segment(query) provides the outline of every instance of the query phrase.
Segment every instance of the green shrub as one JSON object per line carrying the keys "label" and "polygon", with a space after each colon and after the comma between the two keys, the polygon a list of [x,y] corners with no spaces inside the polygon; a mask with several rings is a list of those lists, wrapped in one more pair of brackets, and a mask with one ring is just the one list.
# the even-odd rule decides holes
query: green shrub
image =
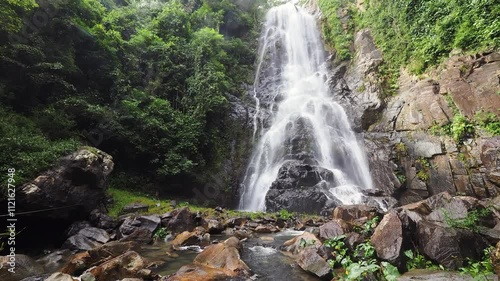
{"label": "green shrub", "polygon": [[0,175],[0,181],[5,183],[7,169],[12,168],[16,170],[15,177],[17,186],[33,178],[39,173],[49,168],[56,163],[59,158],[76,150],[81,143],[72,138],[51,141],[44,135],[32,120],[7,110],[0,108],[0,118],[2,121],[0,124],[0,148],[4,153],[0,154],[0,171],[3,171]]}

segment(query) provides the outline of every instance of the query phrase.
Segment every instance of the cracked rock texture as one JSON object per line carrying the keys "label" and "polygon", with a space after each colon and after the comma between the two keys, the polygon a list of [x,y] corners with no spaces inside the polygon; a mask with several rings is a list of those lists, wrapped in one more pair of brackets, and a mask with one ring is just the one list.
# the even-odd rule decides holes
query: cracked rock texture
{"label": "cracked rock texture", "polygon": [[412,203],[442,192],[475,196],[481,198],[498,196],[500,189],[500,136],[493,137],[484,132],[477,132],[474,138],[466,139],[463,144],[457,144],[450,136],[436,136],[431,133],[431,128],[450,124],[457,111],[472,120],[478,111],[490,112],[500,117],[500,52],[492,52],[473,55],[453,55],[439,66],[418,78],[401,69],[397,94],[383,99],[379,67],[383,62],[383,56],[374,43],[369,29],[365,29],[357,32],[353,46],[355,54],[351,62],[335,63],[333,58],[329,81],[333,97],[341,103],[351,118],[353,127],[363,139],[373,177],[375,192],[398,199],[400,204]]}

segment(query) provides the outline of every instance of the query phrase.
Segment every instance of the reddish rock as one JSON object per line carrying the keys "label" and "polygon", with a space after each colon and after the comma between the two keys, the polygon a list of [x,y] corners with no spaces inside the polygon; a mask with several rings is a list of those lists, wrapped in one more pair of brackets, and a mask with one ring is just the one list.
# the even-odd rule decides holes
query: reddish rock
{"label": "reddish rock", "polygon": [[123,254],[126,252],[131,250],[138,245],[134,242],[121,242],[113,241],[102,246],[91,250],[86,252],[79,253],[74,255],[70,260],[60,271],[74,276],[81,274],[85,270],[92,266],[100,264],[105,261]]}
{"label": "reddish rock", "polygon": [[308,248],[301,253],[298,258],[297,263],[302,269],[311,273],[321,278],[327,276],[330,272],[330,267],[328,263],[318,254],[316,249],[312,248]]}
{"label": "reddish rock", "polygon": [[345,234],[345,233],[348,228],[348,226],[346,222],[342,220],[338,219],[333,219],[333,220],[319,227],[319,235],[320,239],[325,240],[333,238],[337,236]]}
{"label": "reddish rock", "polygon": [[311,247],[317,250],[317,249],[321,247],[322,244],[320,240],[313,234],[308,232],[304,232],[303,234],[295,237],[285,242],[284,243],[281,248],[285,251],[290,253],[294,255],[296,255],[300,253],[305,249]]}
{"label": "reddish rock", "polygon": [[391,262],[392,264],[399,262],[402,253],[403,233],[402,224],[398,216],[395,212],[389,212],[384,216],[382,220],[376,228],[370,240],[376,251],[378,258]]}
{"label": "reddish rock", "polygon": [[256,227],[254,231],[258,233],[271,233],[278,232],[279,230],[278,228],[272,225],[260,225]]}
{"label": "reddish rock", "polygon": [[363,217],[370,219],[376,216],[377,212],[375,208],[365,205],[345,205],[336,207],[333,213],[333,219],[340,219],[349,222],[359,219]]}
{"label": "reddish rock", "polygon": [[185,231],[176,236],[174,240],[172,242],[172,246],[175,248],[180,246],[195,245],[199,243],[202,239],[203,237],[204,231],[205,230],[200,227],[191,232]]}
{"label": "reddish rock", "polygon": [[144,259],[137,253],[133,251],[130,251],[126,253],[110,260],[90,270],[90,272],[97,280],[102,281],[112,281],[119,280],[125,278],[142,278],[147,277],[151,275],[151,271],[147,269],[144,269],[145,265]]}

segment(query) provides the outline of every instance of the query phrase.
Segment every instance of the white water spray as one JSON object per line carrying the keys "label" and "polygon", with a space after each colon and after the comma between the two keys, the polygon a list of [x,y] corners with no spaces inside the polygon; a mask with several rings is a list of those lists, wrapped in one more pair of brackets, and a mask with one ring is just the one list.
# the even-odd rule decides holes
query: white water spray
{"label": "white water spray", "polygon": [[[326,56],[314,16],[310,15],[305,9],[289,3],[271,9],[267,14],[259,50],[259,59],[254,86],[254,96],[257,107],[254,122],[254,138],[260,128],[261,132],[243,182],[243,191],[238,208],[252,211],[265,210],[265,196],[278,174],[280,167],[286,162],[297,158],[298,154],[307,154],[316,165],[332,171],[335,177],[334,182],[328,183],[330,188],[327,197],[334,197],[346,204],[360,203],[361,197],[360,188],[372,188],[372,182],[366,158],[350,126],[348,118],[343,108],[328,95]],[[267,109],[271,125],[264,129],[262,101],[261,96],[269,96]],[[263,76],[272,76],[271,88],[271,93],[258,92]],[[295,151],[299,141],[302,151]]]}

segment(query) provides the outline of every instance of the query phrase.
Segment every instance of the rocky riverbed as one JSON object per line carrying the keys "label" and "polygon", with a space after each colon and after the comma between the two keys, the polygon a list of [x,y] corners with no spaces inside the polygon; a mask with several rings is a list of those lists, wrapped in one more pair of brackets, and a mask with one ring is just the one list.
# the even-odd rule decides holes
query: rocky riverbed
{"label": "rocky riverbed", "polygon": [[[395,208],[385,213],[378,212],[375,208],[362,205],[340,206],[325,216],[299,217],[288,214],[263,214],[252,216],[234,216],[234,212],[219,208],[203,212],[191,212],[188,207],[179,208],[169,213],[142,215],[138,212],[145,207],[138,205],[129,206],[125,211],[137,212],[114,218],[98,210],[92,212],[89,221],[74,222],[66,232],[67,238],[62,247],[37,258],[21,255],[16,256],[16,274],[7,271],[8,257],[1,257],[3,267],[0,271],[0,280],[40,280],[100,280],[267,280],[298,280],[337,280],[346,274],[346,266],[331,264],[340,254],[350,255],[355,258],[360,245],[372,245],[374,250],[373,264],[381,266],[385,260],[403,272],[416,262],[407,256],[408,250],[425,258],[436,267],[447,271],[412,270],[400,276],[399,280],[470,280],[470,276],[452,273],[467,264],[469,259],[481,261],[484,249],[494,245],[490,258],[496,273],[500,274],[500,197],[483,201],[470,197],[440,193],[425,200]],[[377,280],[378,271],[366,273],[365,280]],[[467,220],[476,219],[477,227],[468,228]],[[335,248],[330,241],[342,241],[343,247]],[[492,274],[487,280],[498,280]]]}

